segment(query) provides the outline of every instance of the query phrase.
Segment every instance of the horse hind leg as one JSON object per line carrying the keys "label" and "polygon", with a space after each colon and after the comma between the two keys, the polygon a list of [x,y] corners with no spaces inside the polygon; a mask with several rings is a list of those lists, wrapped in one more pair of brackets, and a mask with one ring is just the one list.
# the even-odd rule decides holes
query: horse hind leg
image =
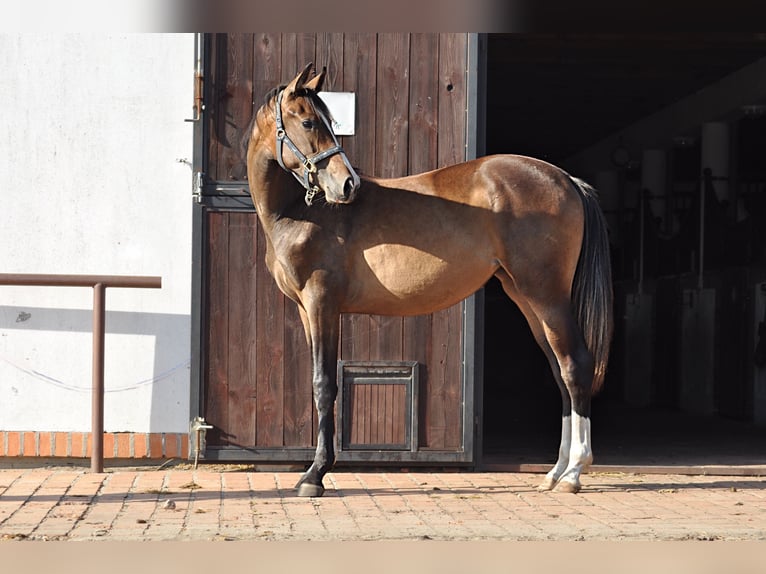
{"label": "horse hind leg", "polygon": [[530,307],[526,299],[520,296],[508,274],[502,268],[495,276],[500,280],[504,290],[511,300],[515,302],[526,319],[532,333],[538,345],[542,350],[548,361],[562,398],[562,413],[561,436],[557,460],[538,487],[539,491],[549,491],[553,489],[569,465],[572,429],[571,418],[571,400],[569,392],[562,378],[557,358],[546,338],[542,325]]}
{"label": "horse hind leg", "polygon": [[557,358],[546,338],[542,326],[527,305],[518,305],[528,322],[536,341],[543,351],[548,361],[562,398],[562,415],[560,443],[556,462],[546,475],[538,487],[539,491],[548,491],[553,489],[557,484],[569,465],[572,435],[572,428],[571,417],[572,406],[570,394],[562,378]]}
{"label": "horse hind leg", "polygon": [[[563,425],[571,424],[569,451],[566,467],[561,471],[561,467],[554,467],[542,486],[546,486],[556,480],[554,491],[577,493],[581,488],[580,475],[592,462],[590,413],[591,399],[591,389],[594,373],[594,361],[586,346],[579,327],[572,313],[570,303],[567,301],[555,306],[550,306],[534,311],[540,321],[545,338],[556,359],[561,379],[571,401],[571,413],[568,422],[566,415],[563,419]],[[562,430],[562,450],[565,446],[563,439],[567,432]]]}

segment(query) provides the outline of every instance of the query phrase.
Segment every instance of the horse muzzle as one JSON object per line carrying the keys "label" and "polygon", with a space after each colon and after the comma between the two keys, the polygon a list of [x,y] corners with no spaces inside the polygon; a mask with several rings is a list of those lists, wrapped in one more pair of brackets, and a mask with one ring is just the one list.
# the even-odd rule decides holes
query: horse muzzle
{"label": "horse muzzle", "polygon": [[336,198],[335,203],[340,203],[345,204],[352,203],[356,197],[356,195],[360,185],[358,178],[354,178],[350,176],[345,180],[340,196]]}
{"label": "horse muzzle", "polygon": [[[319,186],[324,192],[325,198],[328,203],[341,204],[350,204],[355,200],[360,184],[360,178],[348,163],[344,153],[342,155],[347,173],[345,179],[342,174],[338,174],[334,177],[330,176],[329,170],[319,172],[318,177]],[[330,177],[323,178],[325,174]]]}

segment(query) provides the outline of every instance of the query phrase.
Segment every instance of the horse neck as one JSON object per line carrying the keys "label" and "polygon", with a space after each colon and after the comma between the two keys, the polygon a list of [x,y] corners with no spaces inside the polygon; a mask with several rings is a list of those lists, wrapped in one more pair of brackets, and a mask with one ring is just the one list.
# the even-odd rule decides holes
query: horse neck
{"label": "horse neck", "polygon": [[248,177],[251,195],[258,215],[266,229],[271,227],[270,222],[280,218],[284,214],[288,207],[298,199],[295,189],[297,185],[293,178],[281,168],[268,150],[262,149],[253,154],[249,159]]}

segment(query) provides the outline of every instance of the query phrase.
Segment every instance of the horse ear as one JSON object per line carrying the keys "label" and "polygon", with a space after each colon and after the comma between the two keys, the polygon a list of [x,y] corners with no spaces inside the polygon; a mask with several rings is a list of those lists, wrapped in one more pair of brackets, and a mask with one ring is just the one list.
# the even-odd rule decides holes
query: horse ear
{"label": "horse ear", "polygon": [[309,63],[290,83],[286,88],[287,95],[290,95],[301,89],[305,87],[306,81],[313,67],[313,63]]}
{"label": "horse ear", "polygon": [[325,65],[325,67],[323,67],[321,72],[305,84],[304,87],[313,91],[317,93],[321,92],[325,78],[327,69]]}

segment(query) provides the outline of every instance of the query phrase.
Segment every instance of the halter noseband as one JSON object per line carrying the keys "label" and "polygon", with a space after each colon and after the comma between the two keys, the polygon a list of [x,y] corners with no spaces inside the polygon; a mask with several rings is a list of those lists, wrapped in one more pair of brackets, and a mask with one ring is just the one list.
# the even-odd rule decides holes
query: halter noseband
{"label": "halter noseband", "polygon": [[[334,146],[318,153],[309,158],[302,153],[286,133],[283,122],[281,105],[284,89],[278,93],[276,105],[276,129],[277,161],[282,168],[292,174],[296,179],[306,190],[305,201],[307,205],[311,206],[316,195],[322,190],[310,181],[311,175],[317,172],[317,163],[336,154],[340,154],[354,181],[354,185],[358,187],[360,179],[352,167],[343,149],[339,143],[328,119],[321,110],[314,108],[317,114],[321,119],[333,139]],[[304,167],[303,179],[285,166],[283,159],[283,144],[287,145]]]}

